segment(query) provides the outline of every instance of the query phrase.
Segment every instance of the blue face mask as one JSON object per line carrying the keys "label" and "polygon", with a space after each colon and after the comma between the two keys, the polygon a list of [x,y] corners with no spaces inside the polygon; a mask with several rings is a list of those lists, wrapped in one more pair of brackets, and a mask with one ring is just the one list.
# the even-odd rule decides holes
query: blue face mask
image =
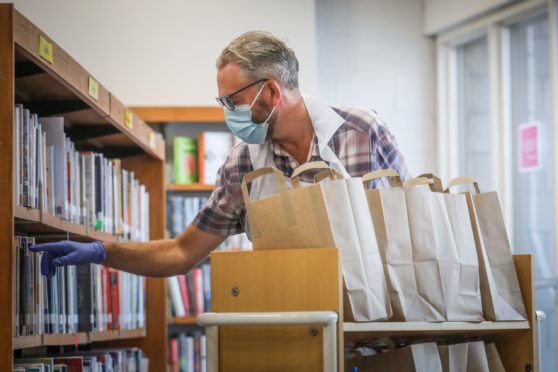
{"label": "blue face mask", "polygon": [[263,123],[254,123],[252,120],[252,107],[259,97],[265,85],[264,83],[251,104],[237,105],[234,110],[225,109],[224,111],[226,124],[233,134],[248,144],[260,144],[265,142],[269,124],[268,122],[275,111],[276,107],[274,107],[269,115]]}

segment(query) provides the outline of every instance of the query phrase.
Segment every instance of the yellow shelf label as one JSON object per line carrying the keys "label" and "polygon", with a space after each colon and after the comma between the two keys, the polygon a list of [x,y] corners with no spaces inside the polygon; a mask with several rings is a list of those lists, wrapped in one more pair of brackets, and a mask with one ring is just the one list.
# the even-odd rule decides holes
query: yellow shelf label
{"label": "yellow shelf label", "polygon": [[40,35],[39,38],[39,55],[48,62],[52,64],[53,62],[53,47],[52,43],[47,40],[44,36]]}
{"label": "yellow shelf label", "polygon": [[130,129],[134,128],[133,127],[133,122],[132,113],[130,110],[126,110],[125,113],[124,122],[126,127],[127,127]]}
{"label": "yellow shelf label", "polygon": [[96,101],[100,100],[99,99],[99,84],[96,80],[91,77],[89,77],[88,90],[89,96],[90,96]]}
{"label": "yellow shelf label", "polygon": [[149,146],[153,149],[157,148],[156,147],[156,137],[154,132],[152,131],[154,130],[150,130],[149,133],[148,138]]}

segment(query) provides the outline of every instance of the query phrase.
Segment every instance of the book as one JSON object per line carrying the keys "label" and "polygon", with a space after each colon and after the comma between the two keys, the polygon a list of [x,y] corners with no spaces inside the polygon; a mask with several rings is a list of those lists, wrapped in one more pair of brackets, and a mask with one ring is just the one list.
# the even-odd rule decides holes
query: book
{"label": "book", "polygon": [[219,169],[224,163],[234,143],[234,136],[229,132],[202,132],[198,134],[199,183],[203,184],[212,185],[216,183],[216,177]]}
{"label": "book", "polygon": [[186,316],[184,305],[181,295],[178,280],[179,279],[175,276],[167,278],[167,282],[169,286],[169,294],[171,301],[173,312],[177,317],[182,317]]}
{"label": "book", "polygon": [[177,184],[191,184],[198,181],[197,174],[197,145],[195,139],[188,137],[176,136],[173,140],[174,182]]}

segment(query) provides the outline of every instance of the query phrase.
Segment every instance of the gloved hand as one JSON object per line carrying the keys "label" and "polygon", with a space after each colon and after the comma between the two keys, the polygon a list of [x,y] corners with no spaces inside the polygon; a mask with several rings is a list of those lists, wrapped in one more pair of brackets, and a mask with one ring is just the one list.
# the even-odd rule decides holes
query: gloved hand
{"label": "gloved hand", "polygon": [[35,252],[44,251],[41,262],[41,273],[49,278],[54,275],[58,266],[73,265],[79,265],[91,263],[101,263],[107,258],[106,250],[102,243],[98,241],[94,241],[90,243],[83,243],[66,240],[61,241],[34,245],[28,248],[30,251]]}

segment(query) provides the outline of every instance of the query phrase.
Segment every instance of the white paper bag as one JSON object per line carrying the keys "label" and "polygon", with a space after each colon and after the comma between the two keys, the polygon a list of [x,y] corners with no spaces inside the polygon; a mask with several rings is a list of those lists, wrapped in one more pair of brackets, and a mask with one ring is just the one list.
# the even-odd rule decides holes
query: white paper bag
{"label": "white paper bag", "polygon": [[438,345],[443,372],[491,372],[488,361],[484,343],[483,341],[478,341],[474,342],[470,342],[448,345]]}
{"label": "white paper bag", "polygon": [[493,321],[518,321],[526,319],[526,312],[503,218],[496,192],[480,193],[478,185],[473,177],[461,177],[448,182],[448,189],[454,186],[466,184],[473,184],[476,194],[464,193],[467,203],[479,261],[480,275],[480,281],[484,318]]}

